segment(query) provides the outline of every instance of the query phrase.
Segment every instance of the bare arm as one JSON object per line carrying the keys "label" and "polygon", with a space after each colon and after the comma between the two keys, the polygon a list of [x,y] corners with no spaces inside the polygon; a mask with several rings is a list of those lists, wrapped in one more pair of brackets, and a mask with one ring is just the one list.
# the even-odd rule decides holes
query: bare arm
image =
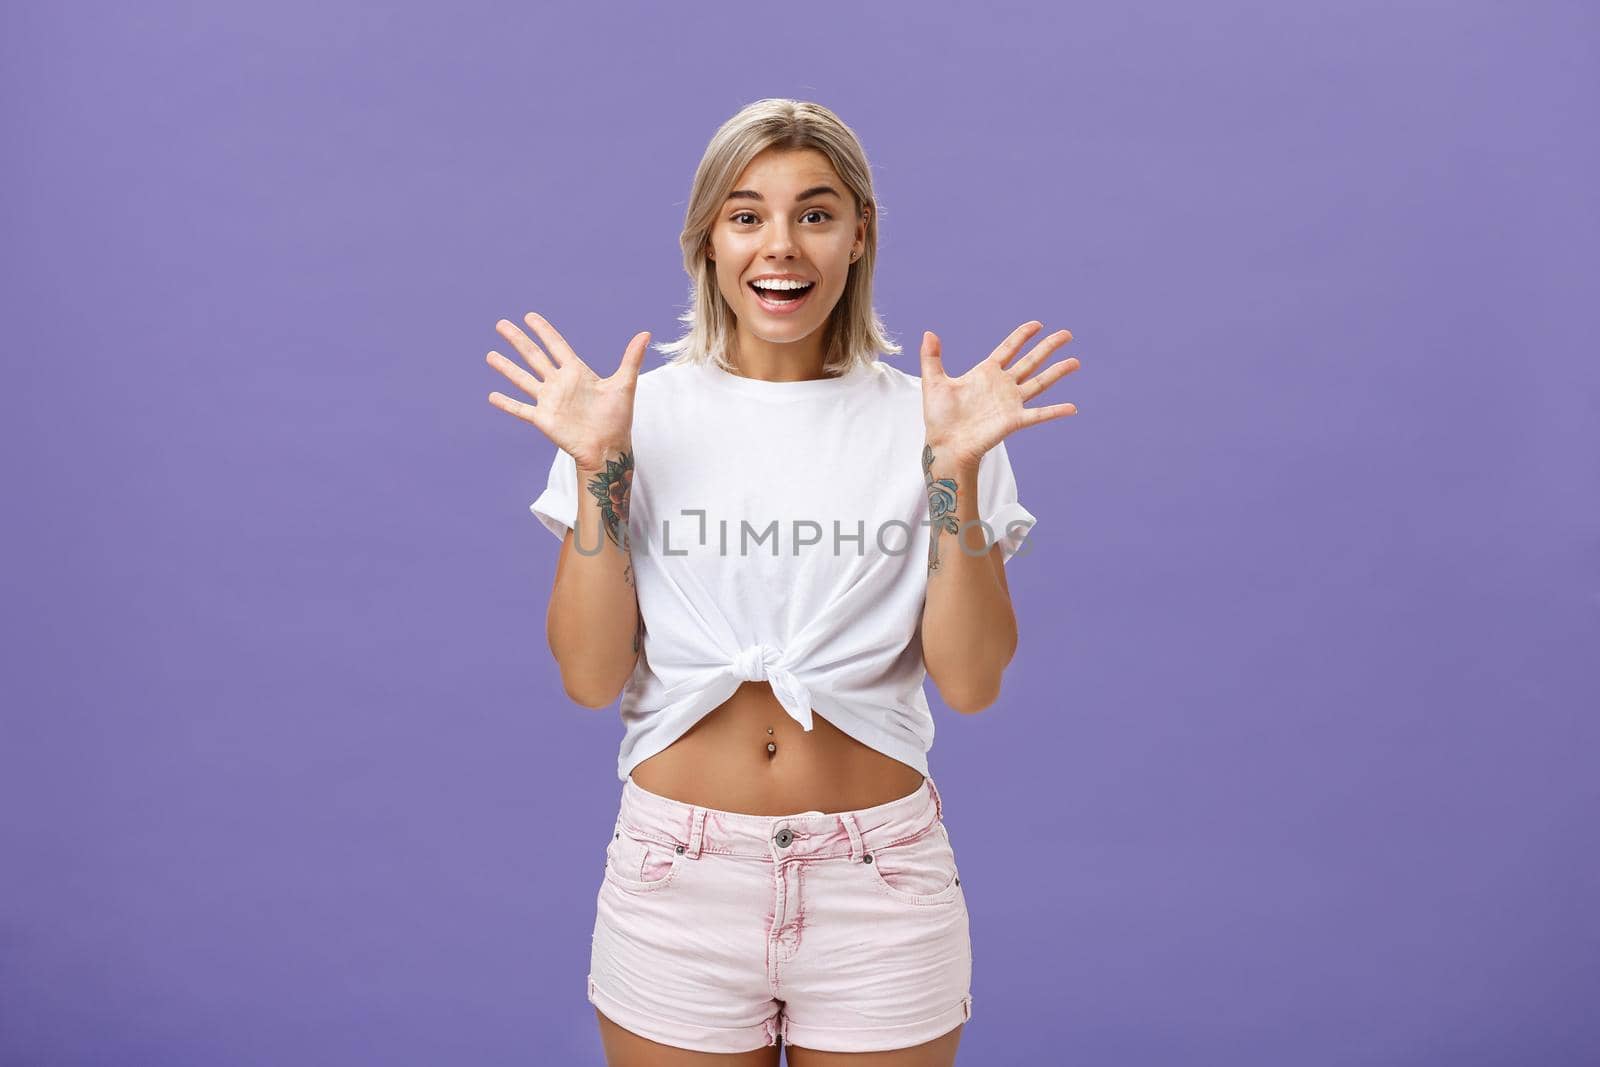
{"label": "bare arm", "polygon": [[977,507],[978,463],[947,460],[931,448],[924,451],[924,471],[929,484],[931,525],[928,589],[922,615],[922,644],[926,669],[946,703],[958,711],[971,714],[990,706],[999,697],[1002,673],[1014,654],[1018,639],[1016,622],[1005,577],[1002,550],[998,543],[981,552],[985,538]]}
{"label": "bare arm", "polygon": [[633,469],[632,432],[634,395],[649,333],[636,334],[625,351],[615,374],[601,379],[545,318],[530,311],[523,320],[544,343],[543,349],[507,319],[496,322],[496,331],[519,352],[525,368],[491,350],[486,361],[536,401],[534,405],[491,391],[490,404],[539,428],[575,465],[578,498],[571,529],[564,535],[546,620],[547,638],[569,697],[585,707],[602,707],[616,699],[639,659],[642,637],[627,534]]}
{"label": "bare arm", "polygon": [[627,536],[627,512],[631,495],[632,445],[627,441],[603,449],[605,468],[578,466],[579,496],[576,526],[564,536],[546,620],[548,643],[560,669],[564,689],[572,700],[586,707],[601,708],[615,700],[636,666],[640,648],[640,622]]}
{"label": "bare arm", "polygon": [[1035,319],[1021,326],[966,374],[953,378],[944,371],[939,336],[925,331],[922,348],[922,385],[926,434],[923,461],[931,524],[928,590],[922,617],[922,641],[926,670],[952,708],[969,713],[982,710],[998,699],[1002,674],[1017,648],[1017,630],[1004,571],[1004,547],[998,543],[983,552],[986,534],[979,515],[979,473],[982,462],[1014,430],[1076,413],[1072,403],[1027,408],[1023,404],[1080,364],[1072,357],[1034,374],[1047,356],[1072,338],[1069,330],[1057,331],[1012,363],[1023,344],[1044,326]]}

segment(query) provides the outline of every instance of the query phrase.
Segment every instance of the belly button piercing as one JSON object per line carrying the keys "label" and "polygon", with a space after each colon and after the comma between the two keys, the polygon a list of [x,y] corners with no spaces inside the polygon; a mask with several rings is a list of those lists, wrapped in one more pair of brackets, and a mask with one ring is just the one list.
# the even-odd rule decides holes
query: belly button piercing
{"label": "belly button piercing", "polygon": [[772,742],[767,743],[767,749],[770,754],[776,751],[776,745]]}

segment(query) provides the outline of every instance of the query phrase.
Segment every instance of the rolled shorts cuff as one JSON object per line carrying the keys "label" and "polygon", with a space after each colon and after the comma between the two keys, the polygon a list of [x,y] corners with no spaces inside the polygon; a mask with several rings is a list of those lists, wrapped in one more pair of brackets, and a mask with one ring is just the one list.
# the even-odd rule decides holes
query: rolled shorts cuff
{"label": "rolled shorts cuff", "polygon": [[914,1047],[944,1035],[971,1018],[972,995],[968,994],[948,1009],[928,1019],[906,1024],[861,1028],[809,1027],[792,1024],[786,1017],[782,1021],[780,1031],[785,1043],[822,1052],[876,1052]]}
{"label": "rolled shorts cuff", "polygon": [[631,1007],[601,990],[590,974],[587,978],[587,999],[610,1020],[630,1032],[661,1044],[692,1051],[716,1053],[742,1053],[777,1044],[779,1033],[779,1011],[763,1023],[755,1026],[732,1028],[707,1027],[684,1020],[669,1020]]}

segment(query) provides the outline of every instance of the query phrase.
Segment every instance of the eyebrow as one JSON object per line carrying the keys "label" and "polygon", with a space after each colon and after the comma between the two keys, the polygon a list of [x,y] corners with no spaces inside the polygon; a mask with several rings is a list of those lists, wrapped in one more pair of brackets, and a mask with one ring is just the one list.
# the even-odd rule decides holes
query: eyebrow
{"label": "eyebrow", "polygon": [[[796,200],[801,201],[823,196],[831,196],[842,199],[841,195],[831,186],[825,184],[809,188],[800,193]],[[760,193],[753,190],[744,189],[731,192],[728,196],[728,200],[741,199],[765,201]]]}

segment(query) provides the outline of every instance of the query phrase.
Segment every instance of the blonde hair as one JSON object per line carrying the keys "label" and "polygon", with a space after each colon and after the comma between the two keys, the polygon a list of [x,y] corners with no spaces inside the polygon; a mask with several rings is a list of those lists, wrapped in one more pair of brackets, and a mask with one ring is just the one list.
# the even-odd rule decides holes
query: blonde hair
{"label": "blonde hair", "polygon": [[890,340],[872,305],[873,266],[876,256],[880,210],[873,195],[871,173],[862,146],[852,130],[827,108],[812,102],[772,97],[749,104],[725,122],[711,139],[696,170],[680,241],[686,270],[691,280],[688,311],[678,317],[688,328],[677,340],[653,345],[675,363],[714,363],[733,373],[725,351],[734,334],[736,317],[717,285],[715,267],[705,251],[716,216],[742,173],[756,156],[769,149],[816,149],[825,155],[855,200],[855,222],[869,206],[863,253],[851,266],[843,293],[823,328],[830,331],[823,371],[832,375],[877,362],[878,354],[898,355],[902,348]]}

